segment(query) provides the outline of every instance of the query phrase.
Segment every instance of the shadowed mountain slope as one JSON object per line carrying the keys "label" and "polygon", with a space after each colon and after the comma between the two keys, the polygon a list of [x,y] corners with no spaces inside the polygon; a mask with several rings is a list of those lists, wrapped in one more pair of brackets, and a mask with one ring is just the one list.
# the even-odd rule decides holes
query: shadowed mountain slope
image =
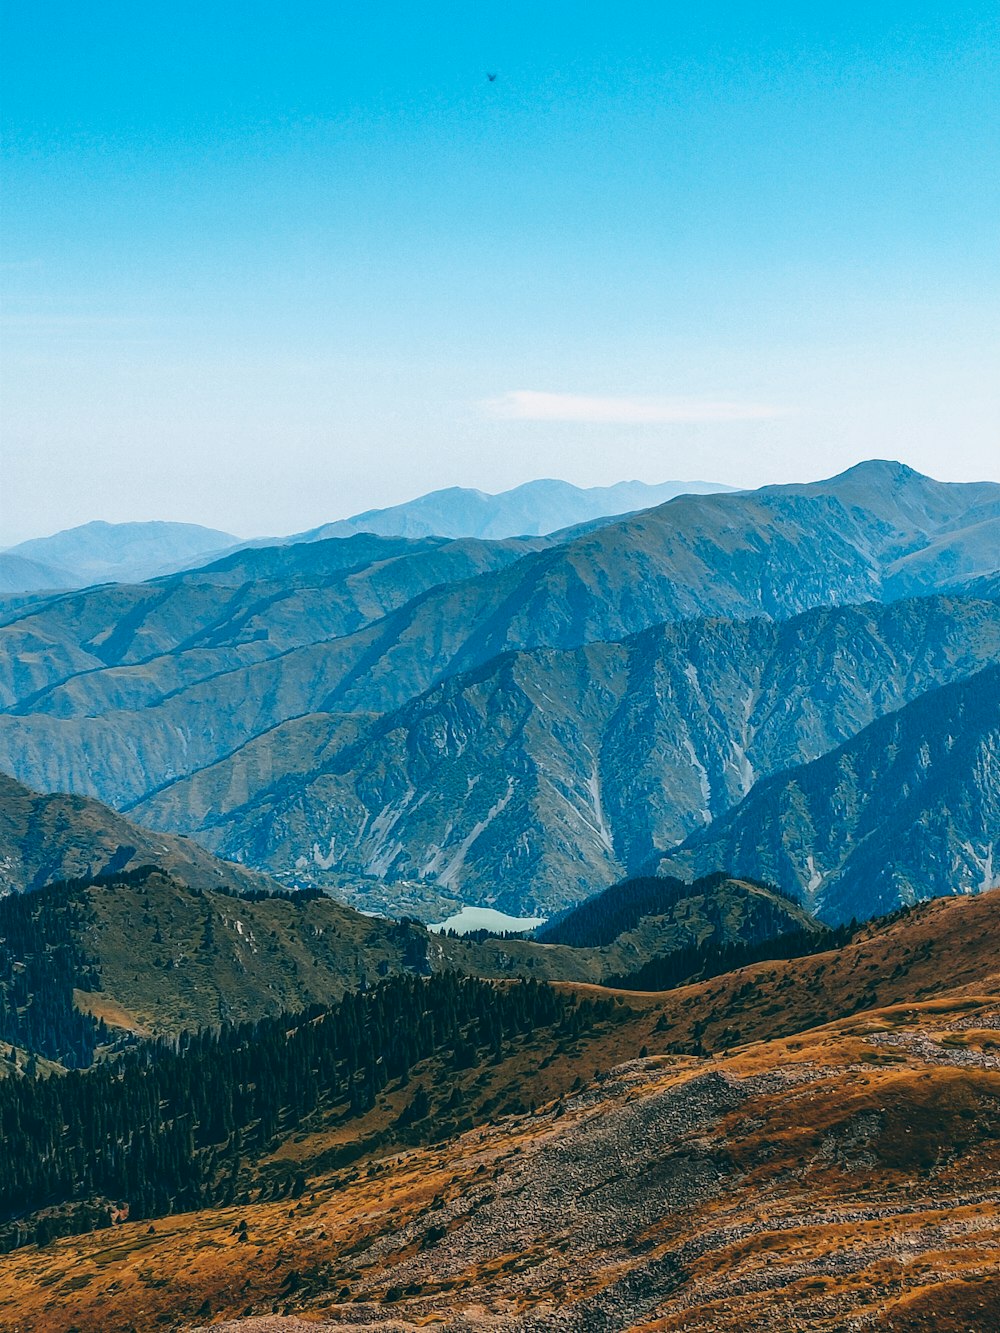
{"label": "shadowed mountain slope", "polygon": [[932,690],[901,709],[875,721],[843,746],[815,761],[761,781],[735,810],[658,862],[666,874],[701,874],[724,866],[732,873],[756,873],[798,894],[824,918],[833,921],[872,914],[934,895],[984,891],[1000,884],[1000,666],[993,665],[967,680]]}
{"label": "shadowed mountain slope", "polygon": [[221,888],[238,893],[279,887],[264,874],[220,860],[189,839],[145,830],[95,800],[64,794],[39,794],[0,772],[0,895],[30,891],[56,880],[120,872],[150,863],[178,876],[195,889]]}
{"label": "shadowed mountain slope", "polygon": [[500,978],[518,976],[542,980],[611,984],[648,966],[660,966],[673,977],[669,985],[730,969],[735,952],[747,957],[759,947],[767,957],[774,940],[795,941],[788,953],[806,953],[830,940],[830,933],[796,903],[768,886],[717,874],[689,883],[664,878],[626,881],[594,897],[529,938],[432,937],[428,955],[435,968],[451,965],[475,975]]}
{"label": "shadowed mountain slope", "polygon": [[[628,880],[612,886],[535,930],[532,938],[541,943],[570,945],[575,948],[596,948],[634,936],[650,919],[659,920],[667,916],[687,917],[694,889],[705,893],[715,901],[721,901],[718,891],[727,883],[738,884],[746,896],[781,916],[776,928],[757,932],[753,941],[745,930],[738,931],[739,937],[751,942],[793,930],[816,930],[817,924],[796,901],[767,886],[743,881],[727,881],[723,874],[692,883],[660,877],[647,877]],[[652,952],[669,953],[670,946]],[[723,905],[721,915],[725,916],[727,908]]]}

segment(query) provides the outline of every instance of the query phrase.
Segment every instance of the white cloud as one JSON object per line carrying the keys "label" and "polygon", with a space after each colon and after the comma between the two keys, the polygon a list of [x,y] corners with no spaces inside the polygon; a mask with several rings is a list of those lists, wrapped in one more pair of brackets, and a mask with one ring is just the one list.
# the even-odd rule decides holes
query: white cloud
{"label": "white cloud", "polygon": [[529,390],[512,390],[497,398],[485,400],[482,405],[490,415],[500,419],[534,421],[554,421],[602,424],[663,424],[765,420],[789,415],[789,409],[761,403],[683,398],[591,395],[554,393]]}

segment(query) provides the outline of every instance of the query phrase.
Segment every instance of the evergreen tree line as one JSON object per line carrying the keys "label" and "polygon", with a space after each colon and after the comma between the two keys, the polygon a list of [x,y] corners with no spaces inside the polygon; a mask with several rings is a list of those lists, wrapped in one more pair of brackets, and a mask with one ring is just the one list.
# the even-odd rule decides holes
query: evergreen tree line
{"label": "evergreen tree line", "polygon": [[[60,881],[33,892],[0,897],[0,1040],[61,1063],[72,1069],[91,1065],[96,1047],[109,1038],[103,1023],[75,1009],[72,989],[99,990],[101,984],[95,960],[87,956],[80,944],[87,921],[86,889],[97,880],[87,879]],[[107,882],[126,880],[129,876],[109,876]]]}
{"label": "evergreen tree line", "polygon": [[753,940],[716,944],[712,938],[650,960],[632,973],[609,977],[604,984],[615,988],[642,991],[666,990],[721,975],[756,962],[802,957],[843,947],[858,929],[858,923],[854,919],[848,924],[818,931],[792,931]]}
{"label": "evergreen tree line", "polygon": [[467,931],[458,931],[452,928],[442,932],[437,932],[440,938],[447,938],[472,943],[480,943],[490,940],[529,940],[533,938],[533,932],[524,930],[506,930],[500,931],[492,930],[486,927],[482,927]]}
{"label": "evergreen tree line", "polygon": [[406,1080],[414,1064],[436,1054],[458,1069],[503,1056],[504,1045],[547,1026],[573,1038],[614,1008],[613,1002],[577,1002],[545,984],[529,981],[500,985],[449,973],[427,979],[398,975],[365,992],[351,992],[339,1004],[181,1036],[171,1043],[148,1043],[114,1061],[55,1077],[0,1080],[0,1137],[5,1155],[0,1181],[0,1250],[107,1221],[107,1202],[127,1204],[130,1218],[145,1218],[234,1200],[239,1196],[241,1163],[260,1154],[318,1110],[351,1116],[364,1114],[390,1079]]}
{"label": "evergreen tree line", "polygon": [[[731,876],[723,872],[716,872],[689,883],[673,877],[638,877],[615,884],[538,929],[534,936],[540,942],[578,947],[600,947],[611,943],[621,934],[635,927],[643,917],[665,915],[686,898],[711,894]],[[773,886],[758,884],[779,898],[797,906],[796,900]],[[781,925],[787,924],[787,916],[781,915]]]}
{"label": "evergreen tree line", "polygon": [[[247,901],[257,903],[274,899],[286,902],[293,902],[301,904],[319,900],[328,896],[322,888],[314,886],[271,890],[263,889],[240,889],[231,884],[221,882],[212,886],[212,892]],[[153,866],[144,869],[153,870]]]}

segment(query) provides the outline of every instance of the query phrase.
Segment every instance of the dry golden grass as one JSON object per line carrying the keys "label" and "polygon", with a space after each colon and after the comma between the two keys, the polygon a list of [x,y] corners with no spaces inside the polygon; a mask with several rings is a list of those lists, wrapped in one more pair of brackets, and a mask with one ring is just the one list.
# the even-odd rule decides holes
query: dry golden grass
{"label": "dry golden grass", "polygon": [[853,943],[841,950],[797,959],[760,962],[710,980],[667,992],[612,991],[593,985],[562,983],[560,988],[591,996],[614,994],[630,1007],[662,1014],[669,1025],[667,1042],[686,1048],[698,1039],[709,1052],[816,1028],[852,1013],[915,1003],[947,992],[948,996],[994,994],[1000,989],[1000,889],[974,897],[939,899],[922,905],[890,925],[863,928]]}
{"label": "dry golden grass", "polygon": [[[677,1261],[684,1279],[662,1291],[632,1327],[668,1330],[842,1329],[857,1317],[878,1328],[946,1333],[999,1327],[1000,1233],[1000,987],[995,986],[1000,893],[931,906],[838,954],[767,964],[665,995],[621,994],[627,1017],[570,1049],[520,1050],[500,1067],[463,1074],[468,1101],[494,1118],[510,1095],[543,1104],[647,1047],[649,1056],[544,1113],[501,1119],[430,1147],[406,1148],[389,1130],[413,1088],[389,1091],[364,1122],[324,1128],[285,1142],[263,1169],[305,1162],[312,1178],[304,1197],[137,1222],[0,1258],[0,1329],[15,1333],[143,1333],[279,1311],[338,1325],[393,1314],[411,1327],[532,1310],[537,1315],[608,1293],[626,1276]],[[494,1245],[456,1206],[482,1197],[524,1164],[543,1166],[570,1136],[615,1119],[670,1090],[697,1086],[707,1072],[749,1093],[710,1126],[702,1143],[697,1129],[677,1138],[677,1162],[697,1149],[719,1163],[721,1190],[659,1212],[617,1249],[588,1242],[579,1224],[595,1204],[588,1186],[558,1235],[544,1233],[515,1248],[505,1241],[500,1208]],[[691,1035],[700,1016],[706,1044],[740,1024],[742,1042],[703,1058],[669,1055],[666,1048]],[[360,1135],[382,1140],[371,1159],[337,1171],[323,1167],[323,1158]],[[425,1244],[440,1230],[451,1264],[427,1264],[415,1281]],[[858,1010],[858,974],[880,1003]]]}
{"label": "dry golden grass", "polygon": [[[995,1191],[1000,1175],[1000,1072],[932,1066],[911,1056],[887,1069],[858,1063],[866,1042],[851,1018],[791,1041],[752,1046],[721,1060],[643,1061],[645,1080],[614,1088],[609,1102],[643,1097],[689,1080],[709,1066],[729,1078],[750,1078],[771,1062],[808,1065],[818,1077],[771,1095],[755,1097],[723,1119],[720,1140],[740,1187],[682,1217],[667,1217],[647,1235],[653,1247],[636,1265],[700,1236],[709,1243],[687,1268],[688,1301],[648,1322],[648,1328],[741,1330],[762,1327],[842,1328],[843,1307],[893,1320],[877,1326],[904,1329],[965,1329],[974,1310],[990,1310],[1000,1248],[1000,1208],[988,1198],[956,1206],[953,1194]],[[396,1292],[395,1270],[417,1247],[397,1249],[383,1269],[373,1268],[368,1247],[418,1218],[432,1226],[436,1202],[458,1199],[523,1150],[541,1151],[588,1113],[571,1105],[567,1115],[526,1117],[471,1131],[442,1146],[396,1153],[349,1182],[345,1172],[330,1174],[296,1204],[270,1202],[139,1223],[17,1252],[1,1261],[0,1328],[21,1333],[110,1333],[190,1326],[210,1319],[287,1309],[301,1315],[346,1317],[341,1304],[363,1295],[366,1308],[387,1302],[405,1318],[409,1298],[419,1302],[422,1321],[436,1304],[439,1320],[464,1309],[509,1307],[511,1277],[539,1263],[547,1245],[543,1236],[532,1251],[471,1254],[465,1271]],[[539,1283],[529,1304],[578,1301],[621,1276],[621,1266],[594,1254],[571,1253],[560,1280]],[[968,1009],[961,998],[956,1005],[912,1006],[906,1024],[894,1010],[866,1015],[866,1026],[944,1036]],[[850,1140],[851,1126],[874,1124],[853,1160],[828,1148]],[[737,1291],[765,1271],[767,1290]],[[722,1288],[730,1292],[722,1299],[696,1299]],[[751,1229],[730,1241],[729,1228]]]}
{"label": "dry golden grass", "polygon": [[128,1031],[138,1036],[147,1037],[151,1035],[149,1029],[133,1014],[112,998],[100,992],[89,992],[73,989],[73,998],[76,1008],[98,1020],[103,1020],[108,1027]]}

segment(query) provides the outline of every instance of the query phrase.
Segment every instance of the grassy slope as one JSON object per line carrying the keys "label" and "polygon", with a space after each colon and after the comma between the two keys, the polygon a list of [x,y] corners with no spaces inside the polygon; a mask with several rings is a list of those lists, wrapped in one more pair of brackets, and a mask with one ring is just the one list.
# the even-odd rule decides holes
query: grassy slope
{"label": "grassy slope", "polygon": [[87,952],[100,960],[103,992],[82,1001],[87,1008],[113,1001],[156,1034],[230,1020],[235,1021],[334,1000],[347,989],[402,967],[412,929],[380,919],[367,918],[327,897],[297,904],[280,897],[251,900],[215,893],[201,893],[158,871],[141,886],[92,886],[87,895],[93,916],[84,941]]}
{"label": "grassy slope", "polygon": [[[539,980],[588,983],[629,969],[659,953],[706,938],[714,931],[713,914],[720,913],[724,940],[739,939],[743,921],[756,900],[774,898],[766,888],[728,881],[711,895],[695,892],[662,917],[646,917],[612,944],[599,949],[579,949],[515,939],[474,942],[429,935],[421,927],[363,916],[333,899],[272,897],[256,900],[196,889],[159,870],[138,884],[94,884],[85,891],[87,925],[81,943],[85,955],[100,963],[101,992],[75,994],[78,1005],[116,1028],[161,1035],[229,1020],[238,1021],[337,999],[346,989],[402,969],[438,971],[454,968],[485,977],[529,976]],[[782,899],[773,899],[786,911],[792,930],[809,919]]]}
{"label": "grassy slope", "polygon": [[[326,897],[299,903],[279,897],[255,901],[195,890],[157,871],[142,886],[94,886],[87,891],[91,919],[83,943],[87,954],[101,961],[102,992],[78,998],[81,1005],[117,1025],[163,1033],[332,1001],[352,986],[420,960],[424,950],[434,971],[454,967],[480,975],[501,978],[521,975],[571,984],[594,983],[645,955],[705,935],[704,902],[696,896],[681,903],[679,918],[646,918],[637,929],[606,948],[587,950],[515,940],[489,940],[477,943],[426,936],[421,929],[365,917]],[[678,1048],[724,1044],[823,1022],[834,1014],[937,992],[942,956],[953,980],[967,950],[973,949],[969,975],[979,976],[985,963],[963,926],[955,943],[946,934],[948,900],[937,900],[890,927],[866,927],[853,945],[838,954],[820,954],[786,963],[766,962],[658,998]],[[767,894],[751,884],[729,898],[728,917],[736,934],[743,894]],[[977,918],[991,897],[968,900],[964,920]],[[645,1006],[648,998],[622,992],[625,1004]]]}
{"label": "grassy slope", "polygon": [[[621,995],[628,1014],[572,1049],[511,1051],[502,1066],[461,1075],[468,1110],[493,1122],[432,1147],[411,1147],[390,1126],[413,1089],[389,1089],[351,1140],[371,1136],[372,1164],[363,1172],[336,1164],[349,1136],[332,1124],[288,1142],[262,1168],[262,1178],[305,1164],[311,1177],[307,1195],[120,1227],[0,1259],[0,1326],[57,1333],[189,1327],[211,1311],[229,1316],[287,1308],[343,1323],[392,1313],[414,1325],[504,1310],[547,1314],[578,1302],[583,1320],[628,1315],[630,1325],[676,1329],[839,1328],[847,1316],[868,1315],[881,1327],[942,1331],[988,1326],[997,1312],[1000,1059],[999,893],[932,903],[881,929],[872,928],[839,954],[762,965],[665,995]],[[687,1038],[698,1015],[709,1015],[701,1038],[716,1054],[705,1059],[666,1053]],[[565,1100],[572,1081],[637,1056],[645,1046],[651,1054]],[[560,1097],[537,1114],[498,1120],[510,1101]],[[445,1091],[442,1070],[431,1066],[413,1073],[439,1100]],[[720,1055],[737,1027],[747,1044]],[[557,1229],[544,1222],[557,1189]],[[677,1111],[693,1099],[699,1110],[686,1120]]]}
{"label": "grassy slope", "polygon": [[[938,994],[1000,990],[1000,955],[995,944],[1000,935],[1000,890],[970,898],[937,899],[889,922],[870,922],[844,949],[786,961],[758,963],[710,980],[659,995],[648,993],[635,1001],[654,1005],[664,1014],[670,1043],[685,1049],[700,1039],[706,1050],[728,1049],[749,1041],[767,1040],[813,1028],[852,1012],[928,999]],[[620,992],[627,1004],[631,993]]]}

